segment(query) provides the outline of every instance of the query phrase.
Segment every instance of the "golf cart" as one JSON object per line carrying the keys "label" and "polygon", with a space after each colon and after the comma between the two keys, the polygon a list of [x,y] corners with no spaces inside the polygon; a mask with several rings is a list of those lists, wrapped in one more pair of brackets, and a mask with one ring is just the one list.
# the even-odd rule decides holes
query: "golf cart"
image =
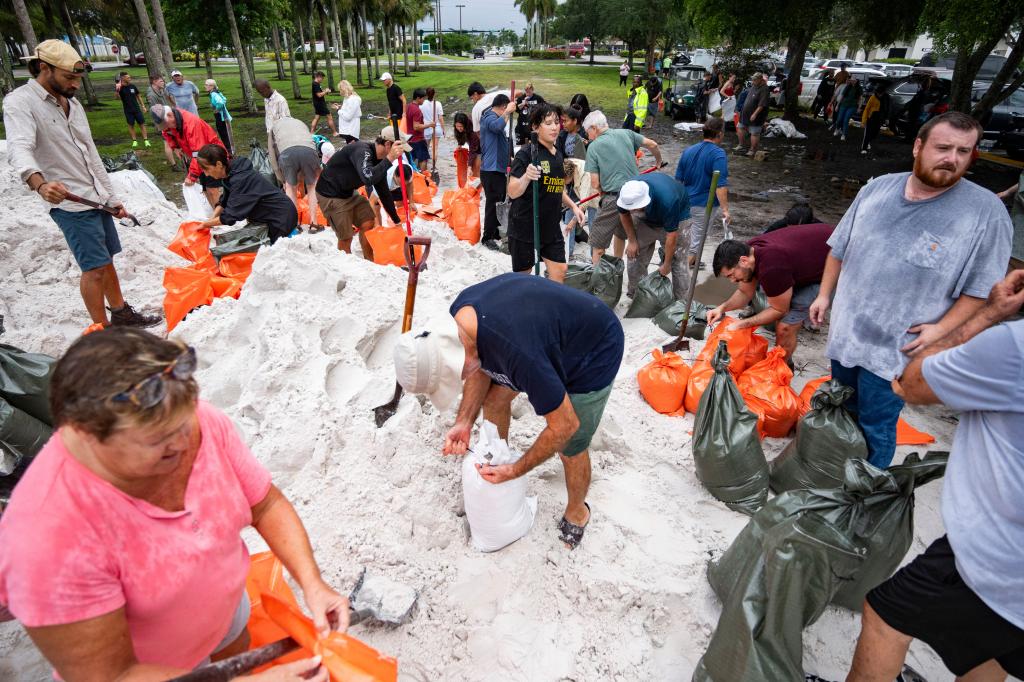
{"label": "golf cart", "polygon": [[672,88],[666,91],[665,114],[675,120],[680,120],[686,117],[696,118],[696,98],[697,92],[704,78],[706,71],[704,67],[691,64],[672,67]]}

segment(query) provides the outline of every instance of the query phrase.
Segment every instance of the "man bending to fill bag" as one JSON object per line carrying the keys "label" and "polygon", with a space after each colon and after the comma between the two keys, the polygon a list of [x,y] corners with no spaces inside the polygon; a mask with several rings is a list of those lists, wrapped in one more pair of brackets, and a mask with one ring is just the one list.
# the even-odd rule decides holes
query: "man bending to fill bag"
{"label": "man bending to fill bag", "polygon": [[560,539],[572,550],[579,545],[592,513],[586,499],[592,473],[588,449],[602,416],[623,356],[624,334],[617,316],[596,297],[538,277],[510,272],[465,289],[449,308],[454,321],[446,317],[423,330],[405,333],[396,347],[394,356],[398,381],[409,393],[426,394],[438,409],[445,412],[462,389],[462,399],[454,425],[445,438],[444,454],[466,454],[472,429],[482,407],[484,418],[497,426],[500,437],[508,439],[512,400],[522,391],[547,425],[526,453],[514,464],[478,467],[482,478],[496,484],[522,476],[558,452],[562,459],[569,502],[558,526]]}

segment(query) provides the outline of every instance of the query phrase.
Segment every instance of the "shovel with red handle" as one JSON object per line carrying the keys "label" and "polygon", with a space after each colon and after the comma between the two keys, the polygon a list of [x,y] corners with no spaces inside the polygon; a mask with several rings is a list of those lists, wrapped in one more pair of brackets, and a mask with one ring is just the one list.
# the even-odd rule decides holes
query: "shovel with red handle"
{"label": "shovel with red handle", "polygon": [[[107,206],[84,198],[68,192],[65,196],[66,200],[89,206],[93,208],[101,210],[115,217],[119,217],[120,211],[119,209]],[[131,221],[134,226],[148,225],[152,223],[152,219],[142,224],[134,215],[128,213],[120,222],[125,225],[130,225],[125,220]]]}

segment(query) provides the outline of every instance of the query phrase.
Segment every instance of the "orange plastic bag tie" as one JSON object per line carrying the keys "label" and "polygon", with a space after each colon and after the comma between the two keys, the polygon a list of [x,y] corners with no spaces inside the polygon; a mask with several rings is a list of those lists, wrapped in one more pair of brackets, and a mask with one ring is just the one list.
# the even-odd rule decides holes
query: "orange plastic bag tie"
{"label": "orange plastic bag tie", "polygon": [[163,285],[167,293],[164,300],[164,311],[168,332],[174,329],[181,320],[192,310],[197,307],[210,304],[215,296],[210,273],[188,268],[166,268],[163,281]]}
{"label": "orange plastic bag tie", "polygon": [[[381,265],[393,265],[400,267],[407,265],[404,252],[406,236],[405,230],[397,226],[392,227],[380,227],[372,229],[366,232],[366,236],[373,251],[374,262]],[[422,247],[416,247],[415,257],[419,262],[422,252]]]}
{"label": "orange plastic bag tie", "polygon": [[271,594],[265,592],[262,596],[262,605],[269,617],[300,645],[310,655],[322,655],[322,664],[328,671],[333,682],[393,682],[397,681],[398,665],[396,659],[386,656],[362,642],[344,633],[332,632],[326,637],[319,636],[311,619],[302,614],[298,607]]}
{"label": "orange plastic bag tie", "polygon": [[827,375],[807,382],[799,395],[801,406],[801,416],[806,413],[811,409],[810,404],[810,400],[813,395],[821,384],[831,379],[831,375]]}
{"label": "orange plastic bag tie", "polygon": [[790,386],[793,376],[792,370],[786,365],[786,355],[784,349],[776,347],[768,351],[766,358],[745,370],[737,382],[737,386],[747,405],[758,417],[757,427],[761,438],[768,437],[782,438],[788,435],[795,425],[801,413],[801,404],[800,399]]}
{"label": "orange plastic bag tie", "polygon": [[169,250],[187,260],[194,262],[202,261],[210,253],[209,246],[211,237],[210,228],[202,228],[200,221],[187,221],[180,224],[177,233],[168,245]]}
{"label": "orange plastic bag tie", "polygon": [[455,148],[454,157],[456,162],[457,178],[457,184],[459,188],[465,187],[468,179],[469,163],[469,150],[464,147]]}
{"label": "orange plastic bag tie", "polygon": [[641,394],[654,410],[663,414],[676,413],[683,405],[687,382],[691,372],[690,368],[677,353],[672,352],[663,354],[658,348],[652,351],[654,359],[638,371],[637,378]]}

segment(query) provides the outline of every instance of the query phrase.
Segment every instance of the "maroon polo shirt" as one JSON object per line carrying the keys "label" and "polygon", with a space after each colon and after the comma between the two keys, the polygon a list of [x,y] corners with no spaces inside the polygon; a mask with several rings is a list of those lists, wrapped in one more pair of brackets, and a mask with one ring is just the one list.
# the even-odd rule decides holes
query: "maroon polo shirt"
{"label": "maroon polo shirt", "polygon": [[755,263],[754,272],[760,286],[768,297],[779,296],[791,288],[797,288],[820,283],[830,248],[827,242],[835,226],[821,223],[788,226],[756,237],[747,242],[754,250]]}

